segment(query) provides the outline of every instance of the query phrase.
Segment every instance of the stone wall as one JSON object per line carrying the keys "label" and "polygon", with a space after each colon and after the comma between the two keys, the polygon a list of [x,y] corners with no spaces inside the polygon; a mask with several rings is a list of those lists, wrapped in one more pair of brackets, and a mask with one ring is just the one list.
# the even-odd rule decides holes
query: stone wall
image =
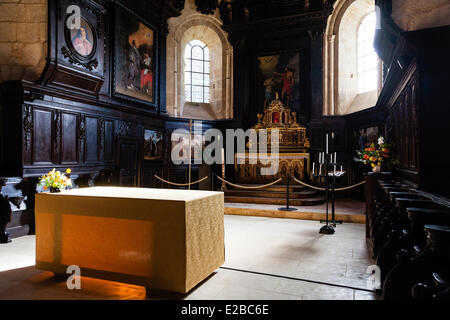
{"label": "stone wall", "polygon": [[34,81],[39,77],[45,66],[45,60],[47,53],[47,41],[48,37],[47,26],[48,13],[47,0],[0,0],[0,82],[11,80],[18,80],[23,79]]}
{"label": "stone wall", "polygon": [[[324,42],[324,60],[325,64],[324,81],[324,115],[343,115],[359,111],[374,106],[378,98],[379,90],[358,94],[357,44],[357,37],[358,29],[364,17],[375,10],[375,0],[338,0],[335,4],[333,13],[329,16]],[[381,63],[378,68],[381,72]]]}
{"label": "stone wall", "polygon": [[450,25],[450,2],[447,0],[403,0],[401,1],[392,1],[392,12],[391,16],[396,24],[404,31],[410,31],[428,28]]}

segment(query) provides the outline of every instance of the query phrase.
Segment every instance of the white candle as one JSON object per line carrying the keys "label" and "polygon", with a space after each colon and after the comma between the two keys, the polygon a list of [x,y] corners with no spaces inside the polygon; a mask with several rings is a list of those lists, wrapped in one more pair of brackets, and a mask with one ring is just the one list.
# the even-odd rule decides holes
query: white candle
{"label": "white candle", "polygon": [[324,163],[325,162],[324,157],[325,155],[323,151],[322,154],[322,163]]}
{"label": "white candle", "polygon": [[341,165],[340,170],[342,173],[343,170],[343,166]]}
{"label": "white candle", "polygon": [[334,154],[334,162],[337,163],[337,161],[336,158],[337,160],[336,152]]}
{"label": "white candle", "polygon": [[328,134],[326,134],[326,154],[328,154]]}
{"label": "white candle", "polygon": [[321,162],[321,153],[319,153],[319,165]]}
{"label": "white candle", "polygon": [[322,165],[320,163],[319,165],[319,175],[321,175],[321,169]]}
{"label": "white candle", "polygon": [[224,148],[221,148],[221,163],[224,164]]}
{"label": "white candle", "polygon": [[314,176],[315,170],[315,164],[313,161],[312,169],[312,173]]}
{"label": "white candle", "polygon": [[330,158],[330,163],[333,163],[333,156],[331,153]]}

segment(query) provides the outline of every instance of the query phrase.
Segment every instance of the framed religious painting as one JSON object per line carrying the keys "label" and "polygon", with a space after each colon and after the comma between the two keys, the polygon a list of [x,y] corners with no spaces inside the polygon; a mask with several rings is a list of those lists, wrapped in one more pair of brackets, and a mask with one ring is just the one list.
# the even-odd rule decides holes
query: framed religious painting
{"label": "framed religious painting", "polygon": [[84,17],[80,15],[76,24],[74,24],[72,28],[70,20],[71,16],[68,16],[65,29],[65,38],[68,49],[63,49],[73,62],[82,66],[83,66],[89,70],[95,69],[98,65],[98,61],[95,56],[97,47],[97,36],[96,31],[92,24]]}
{"label": "framed religious painting", "polygon": [[144,160],[158,160],[163,158],[164,136],[163,132],[155,130],[144,129],[144,145],[143,149],[144,153]]}
{"label": "framed religious painting", "polygon": [[157,103],[157,81],[158,59],[157,54],[158,50],[157,35],[156,29],[146,21],[130,10],[118,2],[115,8],[114,43],[114,58],[113,94],[117,97],[142,103],[155,107]]}
{"label": "framed religious painting", "polygon": [[258,109],[262,112],[264,108],[268,107],[273,100],[277,98],[282,101],[285,106],[291,108],[292,111],[299,111],[301,98],[300,81],[300,52],[295,51],[283,52],[275,54],[257,56],[256,81],[256,87],[257,95],[256,100],[258,105]]}
{"label": "framed religious painting", "polygon": [[102,88],[104,80],[104,19],[107,9],[93,0],[49,0],[48,35],[49,49],[47,53],[47,65],[39,81],[49,86],[63,87],[71,91],[80,91],[84,94],[92,94],[97,95]]}

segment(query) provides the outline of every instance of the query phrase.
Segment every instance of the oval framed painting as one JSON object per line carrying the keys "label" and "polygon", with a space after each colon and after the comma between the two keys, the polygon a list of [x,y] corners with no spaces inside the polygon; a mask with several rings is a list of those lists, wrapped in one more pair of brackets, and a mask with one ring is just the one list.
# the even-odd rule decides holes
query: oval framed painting
{"label": "oval framed painting", "polygon": [[95,30],[91,24],[87,20],[80,16],[80,28],[74,28],[68,29],[66,23],[66,30],[65,34],[66,42],[71,52],[79,59],[84,61],[89,60],[95,55],[96,47],[97,40]]}

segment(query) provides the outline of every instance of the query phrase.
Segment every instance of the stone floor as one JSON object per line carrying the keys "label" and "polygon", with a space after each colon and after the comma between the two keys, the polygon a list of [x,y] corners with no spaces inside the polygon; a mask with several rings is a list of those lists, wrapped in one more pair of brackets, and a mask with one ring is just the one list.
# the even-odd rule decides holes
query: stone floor
{"label": "stone floor", "polygon": [[364,237],[364,225],[348,223],[337,226],[335,235],[322,235],[317,232],[322,225],[315,221],[225,215],[226,263],[207,279],[196,287],[187,295],[176,295],[172,293],[154,291],[147,297],[143,287],[83,277],[80,290],[68,290],[66,283],[53,277],[52,273],[35,270],[34,265],[35,236],[28,236],[15,239],[9,244],[0,244],[0,299],[258,299],[326,299],[349,300],[372,300],[378,298],[367,285],[366,268],[373,263],[368,257]]}

